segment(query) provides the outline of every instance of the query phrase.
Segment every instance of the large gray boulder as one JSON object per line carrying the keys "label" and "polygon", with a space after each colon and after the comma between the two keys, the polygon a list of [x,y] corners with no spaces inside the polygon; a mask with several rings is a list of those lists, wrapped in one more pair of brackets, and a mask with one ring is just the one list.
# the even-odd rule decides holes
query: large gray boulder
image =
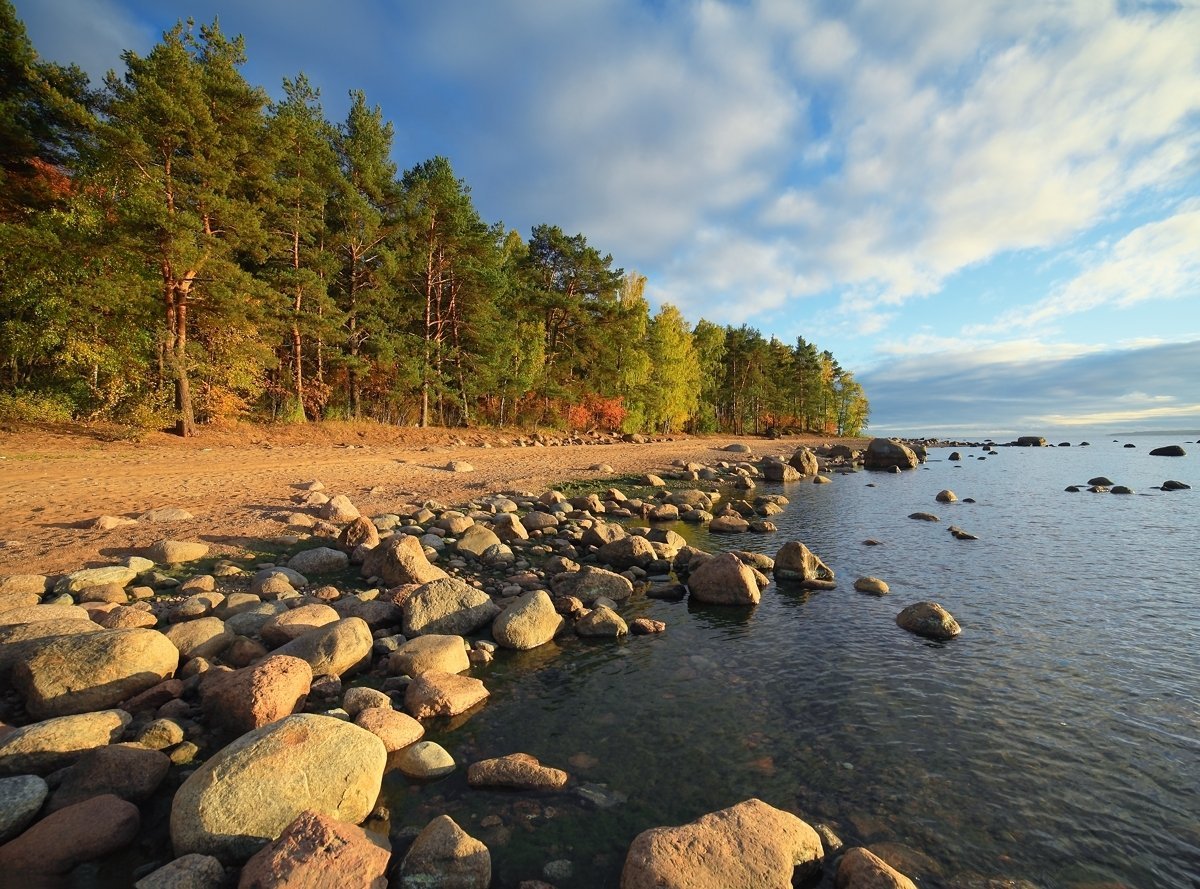
{"label": "large gray boulder", "polygon": [[802,473],[790,465],[773,460],[764,463],[762,468],[764,478],[769,481],[780,482],[794,482],[801,479]]}
{"label": "large gray boulder", "polygon": [[614,572],[592,566],[585,566],[578,571],[559,573],[552,578],[551,585],[553,592],[559,596],[573,596],[580,599],[586,605],[590,605],[601,596],[620,602],[629,598],[633,591],[632,583],[626,578]]}
{"label": "large gray boulder", "polygon": [[349,555],[341,550],[328,547],[318,547],[298,552],[288,560],[288,567],[305,575],[314,574],[330,574],[345,570],[349,564]]}
{"label": "large gray boulder", "polygon": [[48,774],[71,764],[87,751],[119,741],[132,719],[130,714],[122,710],[108,710],[53,718],[18,728],[0,738],[0,775],[32,774]]}
{"label": "large gray boulder", "polygon": [[286,655],[299,658],[309,663],[314,676],[327,675],[341,676],[369,662],[373,641],[370,628],[361,618],[349,617],[317,628],[276,649],[271,656]]}
{"label": "large gray boulder", "polygon": [[630,847],[621,876],[621,889],[729,889],[735,887],[762,889],[791,889],[794,879],[803,880],[819,871],[824,855],[819,834],[809,825],[794,815],[753,798],[724,810],[711,813],[683,826],[654,828],[637,835]]}
{"label": "large gray boulder", "polygon": [[22,832],[33,820],[41,808],[49,792],[48,783],[42,778],[35,775],[18,775],[0,779],[0,844],[5,843]]}
{"label": "large gray boulder", "polygon": [[388,754],[381,740],[371,732],[333,717],[311,714],[293,715],[246,734],[216,753],[185,781],[174,796],[170,818],[171,839],[177,856],[194,853],[210,854],[226,862],[242,862],[279,835],[301,812],[311,811],[357,825],[373,810],[380,788]]}
{"label": "large gray boulder", "polygon": [[553,602],[544,590],[536,590],[525,594],[503,611],[495,620],[492,626],[492,633],[497,643],[505,647],[520,650],[532,649],[553,639],[563,625],[563,618],[556,612]]}
{"label": "large gray boulder", "polygon": [[408,637],[431,633],[449,635],[466,635],[490,623],[500,610],[487,593],[449,577],[425,583],[411,595],[404,606],[403,633]]}
{"label": "large gray boulder", "polygon": [[869,470],[889,470],[894,467],[903,470],[916,468],[920,460],[913,449],[896,439],[875,438],[869,444],[864,454],[864,467]]}
{"label": "large gray boulder", "polygon": [[761,594],[753,571],[732,553],[726,552],[708,559],[689,575],[687,584],[692,597],[699,602],[722,605],[754,605],[760,602]]}
{"label": "large gray boulder", "polygon": [[423,584],[449,576],[444,571],[429,562],[418,539],[407,534],[392,538],[369,551],[364,559],[361,571],[363,577],[377,577],[387,586],[397,586],[407,584]]}
{"label": "large gray boulder", "polygon": [[157,684],[173,674],[179,663],[179,651],[164,634],[148,629],[126,629],[50,638],[26,661],[13,667],[13,683],[23,696],[29,713],[38,718],[67,715],[107,709]]}

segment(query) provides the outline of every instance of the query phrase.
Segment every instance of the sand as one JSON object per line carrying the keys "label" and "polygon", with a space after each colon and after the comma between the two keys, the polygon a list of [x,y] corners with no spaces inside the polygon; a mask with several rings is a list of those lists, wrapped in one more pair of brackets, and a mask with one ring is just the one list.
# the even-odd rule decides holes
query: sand
{"label": "sand", "polygon": [[[325,424],[302,427],[241,426],[229,429],[207,429],[189,439],[149,432],[134,442],[113,428],[7,427],[0,431],[0,574],[54,574],[116,562],[165,538],[209,542],[215,555],[243,556],[250,541],[278,536],[287,530],[279,516],[304,509],[294,501],[298,485],[316,479],[326,485],[326,493],[345,493],[365,515],[404,511],[430,498],[451,505],[499,491],[541,491],[567,480],[589,480],[666,470],[676,459],[705,463],[739,457],[721,450],[734,441],[751,445],[754,455],[789,454],[800,444],[814,446],[834,441],[826,437],[790,437],[777,441],[754,437],[679,437],[646,443],[517,447],[511,443],[524,433],[514,430],[426,430],[355,424]],[[90,527],[101,514],[133,518],[159,507],[180,507],[196,516],[192,522],[140,523],[103,532]],[[447,471],[449,461],[468,461],[476,471],[465,473]],[[612,466],[612,474],[589,469],[600,462]]]}

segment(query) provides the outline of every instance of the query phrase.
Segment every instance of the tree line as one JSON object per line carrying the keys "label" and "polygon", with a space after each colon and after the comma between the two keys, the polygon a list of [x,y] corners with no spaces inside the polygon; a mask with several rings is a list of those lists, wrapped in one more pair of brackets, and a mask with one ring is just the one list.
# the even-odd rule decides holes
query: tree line
{"label": "tree line", "polygon": [[802,339],[788,345],[753,328],[689,322],[669,303],[650,314],[645,276],[614,267],[612,256],[554,225],[534,225],[528,238],[479,216],[467,185],[441,156],[400,171],[392,160],[393,126],[361,91],[352,92],[349,114],[337,125],[326,119],[318,92],[302,74],[284,81],[277,101],[244,79],[245,45],[213,25],[178,24],[147,54],[123,53],[125,70],[94,89],[81,69],[40,60],[9,0],[0,2],[0,410],[33,418],[107,419],[147,426],[168,423],[185,436],[199,423],[246,417],[279,421],[356,418],[415,425],[509,424],[653,431],[763,432],[772,427],[855,435],[867,425],[868,403],[860,384],[829,353]]}

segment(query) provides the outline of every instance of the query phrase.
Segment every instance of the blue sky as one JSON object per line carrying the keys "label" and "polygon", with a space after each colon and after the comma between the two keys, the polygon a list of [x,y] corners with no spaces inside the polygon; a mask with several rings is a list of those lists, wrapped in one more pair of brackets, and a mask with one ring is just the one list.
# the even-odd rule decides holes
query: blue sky
{"label": "blue sky", "polygon": [[801,335],[832,351],[867,387],[875,432],[984,433],[1071,427],[1200,429],[1200,2],[913,0],[670,2],[642,0],[444,0],[434,3],[213,0],[15,0],[38,51],[48,59],[78,62],[95,77],[119,65],[122,48],[145,52],[178,18],[219,19],[225,32],[247,37],[247,78],[276,95],[281,78],[303,71],[320,87],[329,118],[341,119],[352,88],[362,88],[396,125],[395,159],[401,170],[441,153],[469,183],[481,214],[523,232],[544,221],[583,233],[619,265],[648,275],[651,301],[675,303],[688,318],[751,324],[788,342]]}

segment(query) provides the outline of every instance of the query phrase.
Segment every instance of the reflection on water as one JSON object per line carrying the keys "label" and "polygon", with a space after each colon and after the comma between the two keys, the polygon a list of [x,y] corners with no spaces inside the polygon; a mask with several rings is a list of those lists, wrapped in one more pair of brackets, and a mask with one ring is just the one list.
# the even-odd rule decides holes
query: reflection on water
{"label": "reflection on water", "polygon": [[[488,703],[452,732],[435,726],[429,734],[463,762],[522,750],[570,773],[583,792],[531,795],[468,790],[463,768],[448,779],[419,786],[388,778],[393,833],[446,811],[492,849],[498,887],[540,877],[547,861],[570,860],[573,876],[554,880],[561,888],[615,886],[629,841],[646,827],[680,823],[753,796],[833,826],[849,843],[903,843],[924,886],[961,886],[972,874],[1028,880],[1039,886],[1113,885],[1179,887],[1200,886],[1200,628],[1195,531],[1200,513],[1195,491],[1163,494],[1150,489],[1167,477],[1200,482],[1196,456],[1170,460],[1146,456],[1153,444],[1140,442],[1137,451],[1101,443],[1087,449],[1005,449],[984,461],[939,459],[910,473],[836,476],[832,485],[763,485],[792,499],[774,536],[709,537],[699,529],[671,526],[705,549],[742,548],[773,554],[787,539],[803,540],[838,572],[838,589],[817,592],[769,587],[757,608],[725,608],[635,598],[624,612],[666,621],[666,634],[611,641],[569,639],[525,653],[502,652],[482,675],[493,694]],[[903,633],[893,621],[901,606],[924,598],[939,601],[958,618],[965,632],[951,643],[931,643]],[[1062,491],[1101,473],[1142,493],[1131,497]],[[881,599],[854,592],[853,578],[867,573],[887,580],[893,593]],[[936,504],[935,492],[948,487],[976,503]],[[953,523],[978,536],[978,541],[957,541],[946,530]],[[913,511],[935,512],[939,524],[909,520]]]}

